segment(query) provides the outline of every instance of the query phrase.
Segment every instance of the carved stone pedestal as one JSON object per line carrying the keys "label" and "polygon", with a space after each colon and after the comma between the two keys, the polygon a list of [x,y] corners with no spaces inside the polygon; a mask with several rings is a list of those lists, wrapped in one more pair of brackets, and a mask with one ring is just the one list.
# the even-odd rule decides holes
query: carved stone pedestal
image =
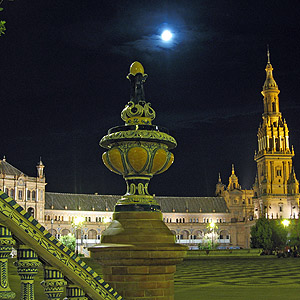
{"label": "carved stone pedestal", "polygon": [[102,266],[102,270],[104,279],[127,300],[174,300],[174,274],[176,270],[176,265],[182,261],[186,251],[187,247],[175,243],[174,236],[163,222],[161,212],[120,212],[114,214],[114,220],[109,227],[104,233],[101,244],[90,248],[92,258],[98,261]]}

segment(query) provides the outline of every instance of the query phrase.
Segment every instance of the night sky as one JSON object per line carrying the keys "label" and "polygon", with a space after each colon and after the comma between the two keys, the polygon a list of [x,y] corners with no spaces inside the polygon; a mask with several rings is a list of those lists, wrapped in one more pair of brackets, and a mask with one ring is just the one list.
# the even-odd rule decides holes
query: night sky
{"label": "night sky", "polygon": [[[256,166],[253,158],[257,145],[256,135],[263,110],[261,90],[265,80],[266,48],[269,43],[275,79],[280,89],[280,109],[286,119],[290,132],[290,142],[294,145],[296,156],[294,160],[296,173],[300,179],[300,106],[299,102],[300,78],[300,1],[199,1],[104,1],[95,0],[83,1],[42,1],[4,0],[0,19],[6,21],[6,34],[0,37],[0,60],[1,141],[0,156],[6,155],[7,161],[31,177],[36,175],[36,165],[41,155],[45,168],[48,191],[78,193],[124,194],[126,187],[123,178],[108,171],[101,161],[101,156],[104,151],[98,144],[109,128],[123,124],[119,114],[129,100],[129,83],[126,77],[131,63],[136,60],[141,62],[149,76],[145,84],[146,100],[151,103],[157,114],[154,124],[169,128],[170,134],[176,138],[179,146],[174,150],[175,162],[167,172],[154,177],[150,184],[150,192],[157,195],[200,196],[213,196],[219,171],[224,184],[228,183],[232,162],[243,188],[250,188],[254,181]],[[160,35],[164,28],[171,29],[175,38],[169,43],[161,42]]]}

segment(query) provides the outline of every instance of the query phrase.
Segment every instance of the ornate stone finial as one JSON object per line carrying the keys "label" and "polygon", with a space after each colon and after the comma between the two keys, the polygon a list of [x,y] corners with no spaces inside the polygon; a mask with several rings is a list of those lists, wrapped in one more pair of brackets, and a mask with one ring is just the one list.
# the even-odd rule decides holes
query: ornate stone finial
{"label": "ornate stone finial", "polygon": [[175,139],[168,134],[168,130],[162,127],[156,125],[152,125],[151,122],[155,117],[155,113],[150,104],[143,100],[144,94],[142,87],[145,80],[144,68],[140,63],[136,62],[131,65],[128,77],[132,85],[132,90],[131,99],[122,111],[121,116],[125,123],[123,126],[117,126],[109,129],[108,134],[101,139],[100,146],[109,150],[102,155],[103,161],[107,168],[112,171],[123,176],[126,182],[127,188],[126,194],[119,200],[114,211],[148,210],[159,211],[160,207],[156,200],[150,193],[148,189],[149,181],[154,175],[163,173],[171,166],[174,160],[174,155],[169,150],[175,148],[177,144]]}
{"label": "ornate stone finial", "polygon": [[6,162],[6,156],[4,154],[3,159],[3,161]]}
{"label": "ornate stone finial", "polygon": [[146,103],[145,98],[144,87],[143,85],[146,80],[148,75],[144,73],[144,69],[141,63],[136,61],[130,65],[130,71],[127,77],[129,80],[131,85],[130,100],[125,107],[121,113],[121,117],[125,122],[126,125],[139,125],[137,124],[146,125],[151,125],[152,120],[154,120],[155,116],[155,112],[152,108],[150,102]]}
{"label": "ornate stone finial", "polygon": [[235,174],[234,165],[233,163],[232,166],[232,174]]}
{"label": "ornate stone finial", "polygon": [[39,178],[43,178],[44,176],[44,167],[46,166],[44,166],[42,161],[40,156],[40,160],[37,166],[36,165],[37,169],[38,175]]}

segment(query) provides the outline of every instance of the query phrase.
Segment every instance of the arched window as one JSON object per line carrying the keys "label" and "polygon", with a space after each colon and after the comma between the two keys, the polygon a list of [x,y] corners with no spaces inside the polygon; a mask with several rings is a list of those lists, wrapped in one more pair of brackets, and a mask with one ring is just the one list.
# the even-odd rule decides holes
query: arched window
{"label": "arched window", "polygon": [[88,239],[96,239],[97,234],[96,230],[92,229],[88,231]]}
{"label": "arched window", "polygon": [[31,191],[29,190],[27,190],[27,200],[30,200],[31,198]]}
{"label": "arched window", "polygon": [[32,194],[32,200],[36,200],[36,193],[33,189]]}
{"label": "arched window", "polygon": [[10,189],[10,197],[13,198],[14,198],[14,189]]}
{"label": "arched window", "polygon": [[183,230],[180,234],[180,239],[189,239],[190,234],[187,230]]}
{"label": "arched window", "polygon": [[70,232],[71,231],[67,229],[63,229],[61,233],[62,236],[68,235]]}
{"label": "arched window", "polygon": [[23,192],[24,191],[20,190],[18,192],[18,199],[21,200],[23,199]]}

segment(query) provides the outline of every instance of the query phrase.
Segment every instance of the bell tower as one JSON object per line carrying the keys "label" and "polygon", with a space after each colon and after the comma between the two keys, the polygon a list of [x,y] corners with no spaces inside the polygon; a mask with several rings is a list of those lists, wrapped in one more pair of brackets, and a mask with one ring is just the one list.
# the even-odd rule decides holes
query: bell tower
{"label": "bell tower", "polygon": [[262,122],[258,129],[258,150],[255,154],[254,158],[257,164],[257,191],[255,208],[257,217],[276,218],[298,218],[298,208],[299,200],[297,187],[292,189],[289,185],[293,182],[294,186],[297,179],[293,167],[292,159],[294,155],[294,150],[289,143],[289,132],[287,124],[279,109],[279,88],[273,76],[273,68],[270,62],[270,53],[268,49],[267,53],[266,78],[264,83],[262,92],[263,98],[264,111],[262,115]]}

